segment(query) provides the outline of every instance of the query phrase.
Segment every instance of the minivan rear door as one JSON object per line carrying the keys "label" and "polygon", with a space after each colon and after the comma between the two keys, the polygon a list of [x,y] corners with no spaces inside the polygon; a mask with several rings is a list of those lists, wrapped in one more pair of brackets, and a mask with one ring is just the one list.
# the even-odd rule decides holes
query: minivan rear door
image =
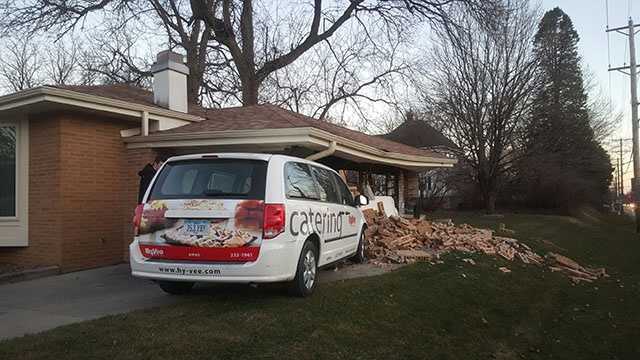
{"label": "minivan rear door", "polygon": [[142,254],[149,258],[174,260],[226,262],[248,262],[257,260],[262,240],[263,214],[267,161],[239,158],[220,158],[213,156],[199,159],[180,160],[167,162],[155,180],[143,209],[137,237]]}

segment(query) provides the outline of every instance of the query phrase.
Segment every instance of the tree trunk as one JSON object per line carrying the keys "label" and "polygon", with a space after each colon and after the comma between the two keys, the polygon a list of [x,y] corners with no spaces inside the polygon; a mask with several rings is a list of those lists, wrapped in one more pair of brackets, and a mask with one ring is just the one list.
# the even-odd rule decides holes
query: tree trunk
{"label": "tree trunk", "polygon": [[484,202],[485,210],[487,214],[491,214],[495,213],[496,194],[492,191],[491,190],[488,194],[484,195]]}
{"label": "tree trunk", "polygon": [[200,104],[199,94],[200,96],[200,87],[202,83],[203,79],[203,74],[198,68],[194,66],[195,67],[190,67],[190,74],[187,79],[187,95],[189,104]]}
{"label": "tree trunk", "polygon": [[495,206],[497,195],[496,186],[496,182],[492,175],[488,174],[487,172],[481,171],[478,175],[478,183],[480,190],[482,198],[484,209],[489,215],[495,212]]}
{"label": "tree trunk", "polygon": [[242,100],[243,106],[249,106],[258,104],[258,93],[260,85],[256,78],[254,74],[246,76],[241,76],[242,96]]}

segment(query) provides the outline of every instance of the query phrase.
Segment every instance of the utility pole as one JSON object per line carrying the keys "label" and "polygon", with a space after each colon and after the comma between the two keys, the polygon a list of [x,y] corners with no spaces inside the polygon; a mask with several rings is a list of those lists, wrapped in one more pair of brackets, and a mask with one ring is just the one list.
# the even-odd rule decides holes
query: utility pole
{"label": "utility pole", "polygon": [[620,192],[622,199],[624,196],[624,177],[623,150],[623,139],[619,139],[619,151],[620,165],[619,169],[620,187]]}
{"label": "utility pole", "polygon": [[620,216],[624,214],[624,189],[623,166],[623,162],[622,151],[620,148],[620,153],[617,166],[618,174],[619,187],[618,202],[620,206],[618,210]]}
{"label": "utility pole", "polygon": [[[625,68],[629,70],[631,93],[631,112],[632,118],[633,166],[632,192],[634,201],[634,209],[636,225],[636,232],[640,234],[640,190],[638,184],[640,177],[640,164],[638,130],[638,111],[637,88],[637,73],[636,64],[635,41],[635,27],[639,25],[634,25],[633,20],[629,17],[628,26],[605,30],[608,32],[615,31],[624,35],[628,36],[630,59],[629,66],[625,66],[616,68],[609,68],[609,72],[615,70],[624,72]],[[628,33],[622,32],[626,29]]]}
{"label": "utility pole", "polygon": [[616,208],[618,199],[619,199],[619,184],[618,179],[619,177],[618,160],[619,159],[615,159],[615,169],[613,181],[614,192],[614,196],[613,201],[614,209]]}

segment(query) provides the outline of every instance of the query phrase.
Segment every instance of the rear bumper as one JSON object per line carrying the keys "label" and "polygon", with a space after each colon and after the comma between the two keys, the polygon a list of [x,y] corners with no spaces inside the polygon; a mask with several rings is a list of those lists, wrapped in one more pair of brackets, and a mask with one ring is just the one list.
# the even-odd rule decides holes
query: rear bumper
{"label": "rear bumper", "polygon": [[159,280],[205,282],[245,283],[256,282],[276,282],[292,280],[295,275],[295,269],[298,258],[295,243],[274,240],[263,241],[257,261],[248,263],[221,263],[186,261],[157,260],[144,257],[140,251],[137,240],[130,244],[130,264],[133,276],[150,279]]}

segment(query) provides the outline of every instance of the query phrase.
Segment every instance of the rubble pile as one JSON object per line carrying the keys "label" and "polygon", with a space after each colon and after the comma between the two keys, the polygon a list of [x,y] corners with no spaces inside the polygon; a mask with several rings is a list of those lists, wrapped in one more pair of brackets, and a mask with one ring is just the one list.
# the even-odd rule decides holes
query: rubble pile
{"label": "rubble pile", "polygon": [[572,281],[577,283],[582,282],[592,282],[596,279],[609,276],[604,268],[591,268],[582,266],[575,261],[565,256],[551,252],[546,255],[546,257],[550,270],[556,272],[560,272],[568,276]]}
{"label": "rubble pile", "polygon": [[[585,281],[592,281],[596,278],[606,276],[605,269],[592,269],[581,266],[574,261],[561,255],[550,253],[544,258],[535,252],[528,246],[512,238],[494,235],[493,230],[477,228],[464,224],[456,227],[450,219],[439,221],[431,221],[416,219],[408,219],[396,216],[386,217],[383,212],[372,209],[363,210],[368,226],[366,233],[367,244],[366,249],[368,257],[373,264],[400,263],[412,263],[418,261],[431,261],[443,254],[452,251],[458,251],[471,253],[480,252],[488,255],[499,256],[510,261],[517,260],[527,264],[533,264],[541,266],[547,264],[552,271],[559,271],[570,277],[574,282]],[[499,232],[510,234],[516,233],[511,230]]]}

